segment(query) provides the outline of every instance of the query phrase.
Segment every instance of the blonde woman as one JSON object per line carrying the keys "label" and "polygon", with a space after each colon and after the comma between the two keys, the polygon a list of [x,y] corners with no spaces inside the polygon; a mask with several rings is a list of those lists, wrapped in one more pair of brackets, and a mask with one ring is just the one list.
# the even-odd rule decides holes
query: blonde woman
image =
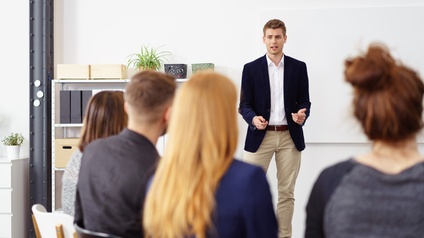
{"label": "blonde woman", "polygon": [[196,74],[180,88],[174,103],[168,131],[169,137],[164,154],[159,163],[147,195],[144,212],[143,221],[146,237],[174,238],[179,237],[194,237],[198,238],[211,237],[265,237],[269,238],[277,237],[277,222],[272,203],[272,199],[268,183],[263,170],[259,167],[232,158],[238,143],[238,134],[236,113],[237,94],[235,86],[227,77],[213,72],[202,72]]}

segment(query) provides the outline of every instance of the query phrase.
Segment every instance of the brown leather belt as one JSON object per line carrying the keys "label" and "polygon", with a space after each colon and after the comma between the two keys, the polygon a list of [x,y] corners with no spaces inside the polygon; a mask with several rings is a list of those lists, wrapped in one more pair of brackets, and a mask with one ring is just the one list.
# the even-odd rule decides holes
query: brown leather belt
{"label": "brown leather belt", "polygon": [[274,131],[284,131],[288,130],[288,125],[268,125],[267,130]]}

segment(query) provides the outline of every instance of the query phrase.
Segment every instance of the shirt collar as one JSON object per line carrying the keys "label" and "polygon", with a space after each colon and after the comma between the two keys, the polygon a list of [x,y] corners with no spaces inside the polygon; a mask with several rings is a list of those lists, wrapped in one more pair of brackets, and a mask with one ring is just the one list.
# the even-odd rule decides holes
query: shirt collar
{"label": "shirt collar", "polygon": [[[272,63],[273,65],[273,63],[267,54],[266,55],[267,64],[269,67]],[[285,55],[283,53],[283,56],[281,60],[278,65],[278,66],[282,65],[280,66],[284,66],[284,59]]]}

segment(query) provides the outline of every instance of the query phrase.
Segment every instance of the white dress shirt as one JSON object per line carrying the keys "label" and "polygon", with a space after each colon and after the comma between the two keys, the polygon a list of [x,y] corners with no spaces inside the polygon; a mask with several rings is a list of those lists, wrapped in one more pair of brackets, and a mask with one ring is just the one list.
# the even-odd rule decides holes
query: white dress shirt
{"label": "white dress shirt", "polygon": [[268,65],[269,78],[270,86],[270,97],[271,103],[269,125],[287,125],[287,121],[284,108],[284,54],[282,58],[277,67],[271,60],[270,60],[268,56],[266,57]]}

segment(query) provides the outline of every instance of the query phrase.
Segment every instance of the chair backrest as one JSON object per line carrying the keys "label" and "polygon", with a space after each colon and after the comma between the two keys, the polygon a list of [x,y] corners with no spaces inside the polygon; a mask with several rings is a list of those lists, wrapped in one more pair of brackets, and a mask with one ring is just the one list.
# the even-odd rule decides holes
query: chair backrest
{"label": "chair backrest", "polygon": [[47,238],[58,237],[58,234],[63,231],[63,238],[73,238],[75,234],[75,229],[73,225],[73,220],[74,220],[73,216],[67,214],[55,212],[47,212],[44,206],[40,204],[34,204],[32,207],[32,211],[36,221],[39,230],[42,238]]}
{"label": "chair backrest", "polygon": [[42,238],[39,230],[37,222],[36,222],[34,214],[32,214],[32,220],[33,224],[36,237],[37,238]]}
{"label": "chair backrest", "polygon": [[77,235],[78,238],[100,238],[104,237],[109,238],[121,238],[121,237],[105,233],[99,232],[90,231],[82,227],[82,225],[78,225],[76,222],[74,225]]}

